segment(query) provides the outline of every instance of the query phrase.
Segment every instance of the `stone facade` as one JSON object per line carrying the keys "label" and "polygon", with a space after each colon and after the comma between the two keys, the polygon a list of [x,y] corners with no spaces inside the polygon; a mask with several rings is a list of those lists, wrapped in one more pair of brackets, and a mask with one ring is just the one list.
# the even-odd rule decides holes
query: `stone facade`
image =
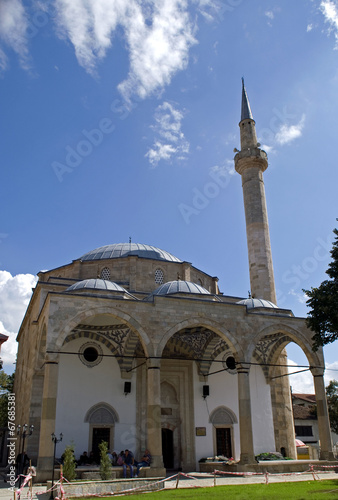
{"label": "stone facade", "polygon": [[[323,351],[312,352],[311,332],[306,328],[304,319],[294,317],[292,311],[276,307],[272,261],[262,173],[267,166],[266,154],[258,148],[251,112],[240,122],[242,151],[235,156],[235,168],[242,176],[247,228],[252,298],[246,299],[220,294],[217,279],[163,251],[146,245],[126,244],[110,245],[89,253],[67,265],[41,273],[18,335],[19,346],[15,384],[18,421],[35,425],[34,432],[27,441],[28,454],[37,465],[38,480],[50,479],[53,463],[52,433],[63,433],[64,439],[58,446],[58,457],[63,447],[73,441],[77,458],[84,451],[95,451],[103,438],[115,452],[128,447],[139,458],[147,447],[152,455],[151,471],[160,477],[168,469],[198,470],[199,459],[222,454],[234,458],[244,465],[255,464],[255,454],[276,450],[296,459],[294,427],[284,348],[290,342],[296,342],[303,350],[311,366],[324,367]],[[322,368],[314,370],[322,458],[333,459]]]}

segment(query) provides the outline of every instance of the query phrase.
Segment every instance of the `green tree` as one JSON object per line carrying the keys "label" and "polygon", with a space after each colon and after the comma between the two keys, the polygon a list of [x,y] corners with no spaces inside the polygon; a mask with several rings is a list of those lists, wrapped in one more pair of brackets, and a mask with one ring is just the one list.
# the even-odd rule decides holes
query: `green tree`
{"label": "green tree", "polygon": [[335,238],[331,252],[332,260],[326,272],[330,279],[324,281],[316,288],[311,288],[311,290],[303,290],[309,298],[306,303],[311,309],[306,320],[307,326],[316,333],[312,336],[313,344],[313,350],[316,351],[319,347],[333,342],[338,339],[338,230],[334,229]]}
{"label": "green tree", "polygon": [[7,427],[8,423],[8,396],[13,390],[14,378],[14,374],[10,375],[6,374],[2,369],[0,372],[0,427]]}
{"label": "green tree", "polygon": [[74,455],[74,444],[72,443],[66,447],[63,456],[63,474],[65,478],[69,481],[73,481],[76,477],[76,473],[75,471],[76,467],[76,463]]}
{"label": "green tree", "polygon": [[111,479],[112,475],[112,464],[110,459],[108,455],[108,443],[104,441],[103,441],[99,444],[100,456],[100,476],[102,480],[106,480]]}
{"label": "green tree", "polygon": [[331,380],[329,384],[326,388],[326,392],[328,405],[330,422],[331,430],[337,434],[338,434],[338,380]]}

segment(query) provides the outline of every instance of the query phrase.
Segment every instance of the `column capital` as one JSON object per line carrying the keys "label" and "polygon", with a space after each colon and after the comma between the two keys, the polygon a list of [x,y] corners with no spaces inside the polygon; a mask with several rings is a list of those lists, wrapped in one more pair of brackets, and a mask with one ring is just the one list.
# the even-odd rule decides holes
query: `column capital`
{"label": "column capital", "polygon": [[236,369],[238,373],[249,374],[251,365],[249,363],[241,362],[236,362]]}
{"label": "column capital", "polygon": [[324,375],[324,368],[318,367],[311,367],[310,365],[310,370],[314,378],[315,377],[323,377]]}
{"label": "column capital", "polygon": [[147,361],[147,369],[150,370],[160,370],[161,366],[161,359],[159,358],[148,358]]}

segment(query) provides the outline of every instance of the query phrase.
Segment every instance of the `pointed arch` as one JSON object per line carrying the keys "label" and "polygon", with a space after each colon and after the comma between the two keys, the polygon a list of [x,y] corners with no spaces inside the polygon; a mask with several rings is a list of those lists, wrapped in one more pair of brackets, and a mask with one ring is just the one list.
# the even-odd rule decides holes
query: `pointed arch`
{"label": "pointed arch", "polygon": [[108,404],[104,402],[100,402],[92,406],[87,412],[83,421],[92,424],[104,424],[113,425],[117,422],[119,422],[119,418],[118,414],[114,408]]}
{"label": "pointed arch", "polygon": [[209,422],[214,425],[226,425],[237,424],[238,422],[236,414],[230,409],[224,406],[219,406],[212,411],[209,418]]}

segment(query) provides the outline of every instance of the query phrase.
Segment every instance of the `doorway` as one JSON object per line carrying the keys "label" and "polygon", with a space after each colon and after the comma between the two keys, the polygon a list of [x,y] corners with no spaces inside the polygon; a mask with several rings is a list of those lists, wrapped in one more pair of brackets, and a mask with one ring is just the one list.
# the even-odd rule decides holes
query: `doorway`
{"label": "doorway", "polygon": [[110,443],[110,428],[108,427],[94,427],[93,429],[92,440],[92,451],[94,455],[94,459],[96,463],[100,464],[100,455],[99,444],[103,441],[107,442],[109,449]]}
{"label": "doorway", "polygon": [[162,450],[164,466],[167,469],[173,469],[174,467],[174,456],[173,435],[173,431],[169,429],[163,428],[162,429]]}
{"label": "doorway", "polygon": [[217,455],[222,455],[228,458],[232,457],[231,434],[231,429],[229,428],[216,428],[216,449]]}

